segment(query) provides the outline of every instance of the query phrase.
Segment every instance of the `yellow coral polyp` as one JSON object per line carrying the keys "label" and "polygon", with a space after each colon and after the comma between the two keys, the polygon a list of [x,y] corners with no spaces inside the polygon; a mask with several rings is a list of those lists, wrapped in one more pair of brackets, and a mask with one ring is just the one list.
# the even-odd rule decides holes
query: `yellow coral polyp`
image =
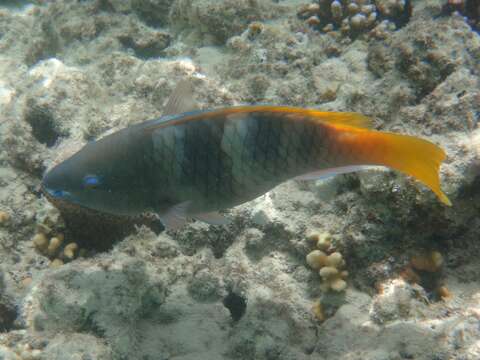
{"label": "yellow coral polyp", "polygon": [[54,259],[54,260],[50,262],[49,266],[52,268],[57,268],[63,265],[64,264],[62,260],[60,259]]}
{"label": "yellow coral polyp", "polygon": [[328,233],[313,233],[308,236],[308,239],[315,242],[317,249],[310,252],[306,257],[307,264],[313,269],[319,271],[319,274],[322,280],[322,290],[326,291],[331,290],[338,292],[344,291],[348,285],[345,280],[348,276],[348,272],[342,269],[345,267],[345,262],[341,253],[337,251],[335,251],[328,255],[323,251],[332,251],[331,235]]}
{"label": "yellow coral polyp", "polygon": [[446,301],[452,298],[453,296],[452,294],[446,286],[440,286],[437,290],[437,292],[440,298],[444,301]]}
{"label": "yellow coral polyp", "polygon": [[45,253],[48,247],[49,242],[48,239],[45,234],[42,233],[38,233],[33,236],[32,241],[35,248],[41,253]]}
{"label": "yellow coral polyp", "polygon": [[334,252],[328,256],[326,262],[326,266],[329,266],[337,268],[343,267],[344,263],[342,255],[338,252]]}
{"label": "yellow coral polyp", "polygon": [[317,242],[316,244],[317,248],[318,248],[325,251],[329,250],[332,244],[332,238],[330,234],[328,233],[321,233],[317,235]]}
{"label": "yellow coral polyp", "polygon": [[4,224],[8,222],[10,219],[10,214],[4,211],[0,211],[0,224]]}
{"label": "yellow coral polyp", "polygon": [[77,244],[75,243],[70,243],[66,245],[63,251],[64,256],[68,259],[71,260],[75,257],[77,253],[79,248]]}
{"label": "yellow coral polyp", "polygon": [[326,316],[322,305],[319,299],[313,304],[312,308],[312,312],[316,319],[320,322],[322,322],[326,320]]}
{"label": "yellow coral polyp", "polygon": [[327,281],[332,279],[338,277],[339,273],[339,271],[334,267],[328,266],[324,266],[326,267],[321,268],[319,272],[319,274],[323,280]]}
{"label": "yellow coral polyp", "polygon": [[58,251],[61,245],[63,240],[63,235],[62,237],[58,236],[51,238],[47,249],[47,254],[51,257],[57,254]]}
{"label": "yellow coral polyp", "polygon": [[330,282],[330,288],[335,291],[338,292],[344,291],[346,289],[347,285],[346,281],[340,278],[335,278],[334,280]]}
{"label": "yellow coral polyp", "polygon": [[418,255],[412,257],[411,262],[413,268],[417,270],[431,272],[436,272],[440,270],[443,264],[443,257],[440,252],[436,251],[431,252]]}
{"label": "yellow coral polyp", "polygon": [[328,257],[325,253],[319,250],[315,250],[311,252],[306,256],[306,261],[309,266],[313,269],[315,270],[319,270],[322,266],[325,266]]}

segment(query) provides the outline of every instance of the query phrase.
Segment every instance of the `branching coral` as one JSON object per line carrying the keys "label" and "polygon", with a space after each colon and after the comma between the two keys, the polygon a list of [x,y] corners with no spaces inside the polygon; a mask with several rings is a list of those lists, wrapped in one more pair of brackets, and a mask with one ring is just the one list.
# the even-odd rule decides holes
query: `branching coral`
{"label": "branching coral", "polygon": [[42,224],[37,226],[37,233],[32,237],[32,241],[35,248],[39,253],[46,256],[52,260],[50,264],[51,267],[57,267],[63,265],[64,262],[70,261],[78,257],[81,252],[85,250],[80,250],[78,244],[71,242],[64,245],[64,237],[63,233],[55,233],[53,237],[53,232],[51,228],[46,225]]}
{"label": "branching coral", "polygon": [[336,251],[332,252],[333,248],[331,245],[330,235],[326,233],[322,234],[314,234],[309,237],[316,242],[316,247],[323,250],[314,250],[306,256],[306,262],[312,269],[320,271],[318,272],[323,281],[321,286],[324,291],[332,290],[338,292],[345,290],[347,285],[345,280],[348,275],[348,271],[344,270],[345,262],[341,253]]}
{"label": "branching coral", "polygon": [[443,8],[443,11],[448,14],[455,13],[459,13],[460,15],[465,16],[467,21],[472,27],[478,31],[480,31],[480,1],[476,0],[447,0]]}
{"label": "branching coral", "polygon": [[401,275],[403,279],[410,283],[420,285],[431,295],[433,299],[439,299],[446,300],[452,297],[452,295],[444,283],[444,280],[442,276],[442,270],[444,262],[444,259],[442,255],[439,251],[423,251],[412,256],[409,265],[403,269]]}
{"label": "branching coral", "polygon": [[311,4],[301,7],[298,12],[298,16],[307,20],[307,23],[312,26],[319,27],[322,31],[326,32],[338,29],[345,35],[355,37],[372,29],[382,21],[387,21],[398,27],[405,25],[409,20],[411,12],[410,0],[319,0],[318,3]]}

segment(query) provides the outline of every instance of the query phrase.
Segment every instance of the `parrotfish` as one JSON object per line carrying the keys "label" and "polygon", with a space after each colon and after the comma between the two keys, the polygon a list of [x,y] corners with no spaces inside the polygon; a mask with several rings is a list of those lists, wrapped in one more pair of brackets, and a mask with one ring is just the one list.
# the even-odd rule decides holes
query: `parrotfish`
{"label": "parrotfish", "polygon": [[193,102],[191,85],[183,80],[170,97],[162,117],[125,128],[86,145],[80,151],[47,172],[42,181],[42,190],[52,202],[61,201],[77,206],[113,215],[138,216],[155,213],[167,228],[179,228],[190,217],[212,224],[224,224],[227,220],[218,212],[255,199],[288,179],[314,179],[358,170],[366,166],[385,166],[412,176],[430,188],[444,204],[450,205],[450,201],[440,188],[439,168],[446,155],[442,149],[428,141],[412,136],[372,130],[372,121],[362,114],[346,112],[331,112],[287,106],[239,106],[210,110],[196,110]]}

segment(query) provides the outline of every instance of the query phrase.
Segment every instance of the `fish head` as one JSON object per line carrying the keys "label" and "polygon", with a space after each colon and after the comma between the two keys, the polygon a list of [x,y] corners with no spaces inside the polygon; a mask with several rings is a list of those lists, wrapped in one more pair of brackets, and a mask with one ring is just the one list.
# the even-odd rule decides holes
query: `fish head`
{"label": "fish head", "polygon": [[53,203],[62,202],[76,205],[86,208],[116,215],[133,215],[144,210],[144,205],[138,194],[143,192],[141,185],[133,183],[138,175],[134,171],[131,161],[122,149],[106,141],[94,143],[90,143],[71,157],[54,167],[44,175],[41,186],[42,190]]}
{"label": "fish head", "polygon": [[70,158],[56,166],[46,173],[41,184],[42,190],[50,197],[57,200],[67,201],[81,205],[85,205],[83,199],[90,194],[99,195],[102,191],[103,180],[101,176],[89,170],[83,166],[79,166],[75,163],[74,159]]}

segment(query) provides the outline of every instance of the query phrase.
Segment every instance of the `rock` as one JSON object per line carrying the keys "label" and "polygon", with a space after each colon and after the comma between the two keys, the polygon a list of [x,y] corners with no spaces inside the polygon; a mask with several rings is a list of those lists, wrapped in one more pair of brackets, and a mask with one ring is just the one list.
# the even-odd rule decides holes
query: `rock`
{"label": "rock", "polygon": [[[0,228],[2,335],[0,339],[0,358],[71,359],[75,358],[116,359],[333,359],[478,359],[478,264],[480,144],[478,130],[480,41],[470,18],[441,12],[446,0],[410,1],[412,12],[399,1],[320,1],[307,5],[301,0],[278,1],[148,0],[48,1],[36,0],[25,6],[12,4],[0,8],[0,209],[11,216]],[[51,206],[37,189],[45,171],[80,149],[84,144],[122,128],[161,116],[167,99],[179,80],[191,80],[195,99],[201,109],[260,103],[315,108],[327,111],[355,111],[372,117],[375,129],[415,135],[440,145],[448,155],[441,169],[442,185],[454,204],[450,209],[440,205],[428,189],[398,172],[373,170],[341,175],[321,183],[289,181],[253,201],[225,211],[232,223],[220,227],[191,222],[182,230],[162,232],[154,223],[132,224],[124,231],[125,219],[107,226],[106,217],[69,215]],[[309,268],[305,257],[317,247],[327,255],[341,253],[345,268],[334,255],[324,273],[335,268],[330,287],[340,291],[321,291],[321,275]],[[427,272],[440,267],[421,266],[416,277],[403,277],[413,255],[422,250],[438,249],[443,255],[441,271]],[[37,232],[46,236],[40,247],[60,233],[66,237],[50,259],[35,250],[31,240]],[[60,267],[49,267],[51,259],[65,261]],[[306,239],[310,230],[318,234],[313,242]],[[63,248],[78,243],[78,251]]]}

